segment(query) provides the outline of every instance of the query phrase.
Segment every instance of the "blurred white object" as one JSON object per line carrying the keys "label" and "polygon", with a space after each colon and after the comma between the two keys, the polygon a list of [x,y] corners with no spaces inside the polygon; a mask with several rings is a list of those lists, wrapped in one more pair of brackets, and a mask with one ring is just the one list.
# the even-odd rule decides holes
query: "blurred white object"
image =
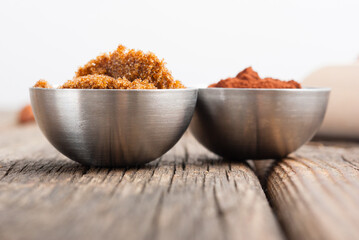
{"label": "blurred white object", "polygon": [[332,90],[326,115],[323,123],[316,136],[339,138],[352,138],[359,139],[359,58],[357,62],[351,65],[333,66],[322,68],[308,76],[303,82],[303,86],[311,86],[330,87]]}

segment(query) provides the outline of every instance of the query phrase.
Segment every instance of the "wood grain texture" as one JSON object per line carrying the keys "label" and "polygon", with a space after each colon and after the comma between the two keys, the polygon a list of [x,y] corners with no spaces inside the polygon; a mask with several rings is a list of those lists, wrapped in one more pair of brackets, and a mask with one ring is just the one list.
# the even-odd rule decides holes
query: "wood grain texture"
{"label": "wood grain texture", "polygon": [[188,135],[178,143],[175,148],[158,160],[140,168],[122,169],[89,168],[68,160],[49,145],[35,125],[30,126],[1,129],[0,140],[0,239],[12,240],[19,239],[228,239],[283,239],[283,234],[271,210],[257,178],[251,168],[245,163],[232,163],[222,161],[202,148]]}
{"label": "wood grain texture", "polygon": [[261,181],[266,191],[267,195],[277,214],[285,232],[290,239],[324,239],[328,240],[347,239],[351,240],[359,239],[359,143],[335,143],[327,142],[323,143],[313,142],[303,147],[298,151],[289,157],[279,161],[259,161],[255,163],[258,175],[261,176]]}

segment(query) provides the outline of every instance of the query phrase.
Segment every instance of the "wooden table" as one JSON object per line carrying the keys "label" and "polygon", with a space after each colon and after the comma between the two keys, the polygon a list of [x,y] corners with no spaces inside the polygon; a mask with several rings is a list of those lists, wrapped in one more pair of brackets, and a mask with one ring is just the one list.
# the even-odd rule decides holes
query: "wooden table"
{"label": "wooden table", "polygon": [[0,129],[0,240],[23,239],[181,239],[326,239],[359,239],[359,142],[346,143],[312,142],[306,145],[286,159],[239,162],[224,161],[204,149],[188,134],[169,152],[160,159],[140,168],[120,169],[89,168],[69,160],[57,152],[46,140],[34,123],[21,127],[1,122]]}

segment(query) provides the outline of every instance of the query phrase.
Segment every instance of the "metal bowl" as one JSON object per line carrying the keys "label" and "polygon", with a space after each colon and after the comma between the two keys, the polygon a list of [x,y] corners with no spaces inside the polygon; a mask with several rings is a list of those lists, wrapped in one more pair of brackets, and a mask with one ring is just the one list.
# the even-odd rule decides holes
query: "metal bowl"
{"label": "metal bowl", "polygon": [[31,103],[37,123],[45,136],[56,149],[69,158],[82,164],[105,167],[116,167],[136,165],[147,163],[161,156],[173,147],[187,129],[192,117],[196,104],[198,89],[140,90],[67,89],[52,89],[30,88]]}
{"label": "metal bowl", "polygon": [[197,104],[190,128],[196,139],[211,151],[225,158],[237,160],[250,159],[260,159],[281,158],[286,156],[300,147],[311,139],[322,123],[326,111],[330,90],[326,88],[280,89],[239,89],[217,88],[199,89]]}

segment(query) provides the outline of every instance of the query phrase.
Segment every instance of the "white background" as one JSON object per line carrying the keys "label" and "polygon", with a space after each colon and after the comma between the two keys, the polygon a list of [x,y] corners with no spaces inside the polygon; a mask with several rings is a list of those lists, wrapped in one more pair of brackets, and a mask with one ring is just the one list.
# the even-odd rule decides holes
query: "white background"
{"label": "white background", "polygon": [[175,78],[180,80],[187,86],[204,86],[235,74],[247,66],[252,66],[263,76],[271,76],[285,80],[294,79],[299,81],[316,69],[326,65],[349,64],[355,61],[359,54],[359,0],[322,0],[302,1],[298,0],[196,1],[101,1],[48,1],[34,0],[28,1],[0,0],[0,110],[19,108],[29,101],[28,90],[38,79],[43,78],[54,84],[60,84],[72,78],[77,67],[101,53],[114,50],[119,43],[128,47],[150,51],[165,59]]}

